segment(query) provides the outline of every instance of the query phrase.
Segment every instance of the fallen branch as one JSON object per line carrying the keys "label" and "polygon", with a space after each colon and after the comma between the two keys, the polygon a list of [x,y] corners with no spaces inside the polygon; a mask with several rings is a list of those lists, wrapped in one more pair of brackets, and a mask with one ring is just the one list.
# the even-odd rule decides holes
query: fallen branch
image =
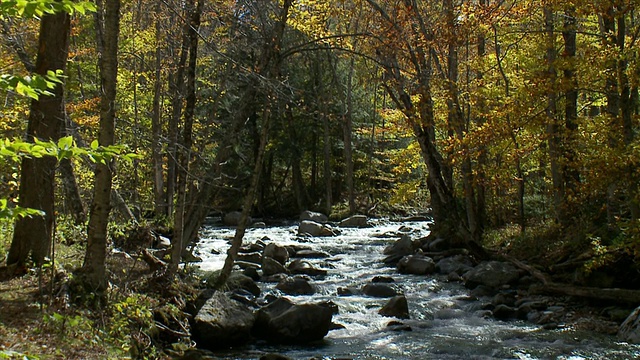
{"label": "fallen branch", "polygon": [[547,284],[533,286],[528,290],[532,293],[542,294],[563,295],[599,300],[608,301],[616,303],[633,304],[637,305],[640,301],[640,290],[625,289],[617,288],[600,288],[576,286],[568,284],[548,282]]}
{"label": "fallen branch", "polygon": [[142,259],[148,264],[151,271],[154,272],[161,269],[166,269],[167,265],[168,264],[164,261],[158,258],[149,252],[148,249],[144,249],[141,254],[142,255]]}

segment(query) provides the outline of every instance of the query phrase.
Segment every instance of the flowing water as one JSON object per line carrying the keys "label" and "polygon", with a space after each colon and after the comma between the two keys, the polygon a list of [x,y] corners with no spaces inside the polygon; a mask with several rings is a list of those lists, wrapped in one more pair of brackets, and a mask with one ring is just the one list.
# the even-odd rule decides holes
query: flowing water
{"label": "flowing water", "polygon": [[[282,245],[302,245],[330,253],[331,258],[310,260],[315,266],[328,269],[328,276],[313,281],[319,291],[313,296],[286,296],[296,302],[314,302],[330,300],[338,305],[340,313],[334,316],[334,322],[343,325],[344,329],[330,331],[322,342],[305,346],[288,346],[259,343],[216,354],[222,359],[258,359],[262,354],[272,352],[282,354],[294,359],[558,359],[640,359],[640,347],[617,342],[615,338],[566,328],[557,330],[544,330],[535,325],[519,321],[500,321],[480,316],[477,302],[467,300],[468,291],[460,284],[447,282],[440,276],[399,275],[394,268],[384,266],[382,250],[405,232],[416,238],[428,235],[428,222],[397,223],[381,222],[370,228],[358,229],[341,229],[342,234],[336,237],[298,238],[296,224],[247,230],[244,240],[245,245],[265,237]],[[393,319],[380,316],[377,312],[388,300],[361,296],[337,296],[338,287],[360,288],[374,276],[392,276],[402,288],[408,301],[411,319],[402,321],[412,331],[391,331],[386,325]],[[204,261],[199,265],[203,271],[221,269],[230,240],[233,236],[234,229],[206,225],[202,232],[198,250]],[[274,284],[261,284],[264,293],[273,292]]]}

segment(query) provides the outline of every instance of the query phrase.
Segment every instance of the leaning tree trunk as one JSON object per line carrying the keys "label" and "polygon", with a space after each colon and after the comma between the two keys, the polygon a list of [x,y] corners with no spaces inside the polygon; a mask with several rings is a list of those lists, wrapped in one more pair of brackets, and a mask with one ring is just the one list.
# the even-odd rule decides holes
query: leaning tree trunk
{"label": "leaning tree trunk", "polygon": [[[51,156],[41,158],[23,158],[22,162],[19,192],[19,205],[22,207],[38,209],[45,212],[44,216],[25,217],[18,220],[15,225],[13,238],[7,259],[7,265],[24,265],[30,254],[37,265],[42,265],[49,254],[53,237],[54,215],[54,198],[56,159]],[[65,70],[69,48],[70,16],[66,13],[43,15],[40,30],[38,51],[35,72],[44,76],[48,71]],[[31,106],[27,131],[27,139],[32,142],[34,138],[45,141],[58,139],[64,127],[65,121],[64,98],[64,84],[57,84],[51,96],[42,96],[37,100],[32,101]]]}
{"label": "leaning tree trunk", "polygon": [[[118,50],[120,0],[105,0],[104,19],[101,18],[102,11],[98,11],[96,15],[96,28],[99,29],[98,36],[98,46],[102,51],[99,63],[102,92],[100,107],[100,124],[98,140],[100,146],[109,146],[115,144],[115,111],[116,85],[118,66],[117,56]],[[110,210],[110,198],[112,187],[113,170],[114,162],[98,163],[95,169],[95,183],[88,227],[88,242],[83,267],[85,285],[99,292],[106,290],[108,282],[106,272],[107,228]]]}
{"label": "leaning tree trunk", "polygon": [[[241,217],[230,248],[227,252],[227,256],[222,270],[215,284],[215,289],[220,289],[226,282],[231,272],[243,240],[249,217],[256,195],[260,180],[261,171],[263,167],[265,149],[267,145],[269,132],[269,125],[271,118],[272,99],[275,97],[272,91],[268,90],[265,96],[264,108],[262,114],[262,130],[260,138],[260,143],[254,166],[254,170],[250,187],[244,199]],[[264,49],[260,60],[258,64],[258,69],[259,73],[263,73],[270,79],[277,79],[280,74],[280,64],[279,53],[282,39],[293,0],[285,0],[278,21],[275,26],[271,42],[267,44]]]}

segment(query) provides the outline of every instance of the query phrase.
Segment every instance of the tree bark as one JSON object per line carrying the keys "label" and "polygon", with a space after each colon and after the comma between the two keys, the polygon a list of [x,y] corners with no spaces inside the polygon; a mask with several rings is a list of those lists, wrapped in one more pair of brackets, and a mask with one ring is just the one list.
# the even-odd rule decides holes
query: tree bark
{"label": "tree bark", "polygon": [[[38,209],[45,212],[44,216],[27,217],[18,219],[15,225],[13,238],[7,258],[7,265],[24,266],[30,254],[37,265],[42,265],[49,254],[53,237],[56,158],[51,157],[22,159],[19,193],[19,205],[22,207]],[[41,20],[38,51],[35,68],[36,73],[43,75],[50,70],[65,70],[69,47],[70,17],[67,13],[45,14]],[[64,84],[57,84],[51,96],[43,96],[31,102],[27,133],[27,140],[32,142],[34,138],[45,141],[59,139],[65,124],[64,93]]]}
{"label": "tree bark", "polygon": [[[118,44],[120,12],[120,0],[104,0],[104,14],[99,10],[96,14],[96,28],[100,30],[97,37],[98,47],[102,51],[99,63],[102,92],[100,106],[100,125],[98,137],[98,141],[101,146],[109,146],[115,144],[116,89],[118,66]],[[107,227],[111,208],[110,203],[114,161],[104,164],[100,163],[95,166],[95,183],[88,227],[88,239],[86,252],[82,270],[85,275],[85,284],[96,291],[102,292],[107,289],[108,280],[106,274]]]}
{"label": "tree bark", "polygon": [[[178,159],[179,167],[177,173],[178,177],[177,188],[177,198],[174,217],[174,231],[172,241],[172,249],[171,262],[169,270],[171,274],[175,274],[178,268],[184,246],[183,244],[187,243],[190,239],[184,237],[184,231],[186,207],[186,196],[191,155],[192,141],[192,132],[196,102],[196,69],[198,46],[198,31],[200,26],[202,7],[202,0],[198,0],[195,9],[193,9],[188,26],[189,54],[189,60],[187,68],[186,95],[187,95],[184,114],[183,136],[178,153]],[[189,7],[194,7],[191,3]]]}
{"label": "tree bark", "polygon": [[547,137],[552,184],[552,188],[555,216],[556,221],[563,226],[568,226],[568,218],[565,200],[564,178],[561,163],[562,158],[561,141],[561,128],[558,120],[557,107],[557,76],[555,63],[557,59],[555,25],[555,13],[548,5],[543,8],[544,16],[545,26],[546,56],[545,60],[547,68],[547,106],[546,110],[547,122]]}
{"label": "tree bark", "polygon": [[159,0],[156,5],[156,21],[155,25],[156,37],[155,79],[151,121],[152,121],[152,150],[153,172],[153,178],[154,210],[156,218],[161,218],[167,216],[168,212],[164,186],[162,147],[162,130],[161,115],[162,111],[160,102],[162,87],[161,68],[162,52],[162,48],[159,44],[161,39],[161,28],[159,15],[161,15],[161,3]]}
{"label": "tree bark", "polygon": [[[256,195],[260,180],[261,171],[263,167],[265,149],[267,145],[269,132],[269,124],[271,117],[271,102],[274,94],[269,91],[265,96],[265,100],[262,115],[262,130],[260,138],[260,143],[254,166],[254,170],[250,187],[244,199],[240,221],[233,238],[231,247],[227,252],[227,256],[223,267],[214,287],[218,289],[222,288],[225,284],[230,274],[239,250],[242,245],[243,237],[247,226],[248,220]],[[281,44],[289,14],[289,12],[294,0],[285,0],[274,29],[271,41],[267,43],[262,54],[263,58],[260,62],[259,70],[262,70],[272,78],[278,78],[280,75],[280,61],[279,56]]]}

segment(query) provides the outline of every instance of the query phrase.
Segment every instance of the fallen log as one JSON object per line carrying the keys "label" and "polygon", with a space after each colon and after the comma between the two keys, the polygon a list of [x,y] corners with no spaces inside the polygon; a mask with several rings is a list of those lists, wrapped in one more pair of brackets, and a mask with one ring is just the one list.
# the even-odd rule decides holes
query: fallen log
{"label": "fallen log", "polygon": [[148,264],[150,269],[152,272],[156,272],[158,270],[162,270],[166,269],[167,265],[168,264],[164,261],[158,258],[149,252],[147,249],[143,249],[141,253],[143,261],[144,261]]}
{"label": "fallen log", "polygon": [[548,282],[546,284],[534,285],[530,287],[529,292],[535,294],[561,295],[606,301],[614,303],[636,305],[640,302],[640,290],[613,288],[600,288],[576,286],[568,284]]}

